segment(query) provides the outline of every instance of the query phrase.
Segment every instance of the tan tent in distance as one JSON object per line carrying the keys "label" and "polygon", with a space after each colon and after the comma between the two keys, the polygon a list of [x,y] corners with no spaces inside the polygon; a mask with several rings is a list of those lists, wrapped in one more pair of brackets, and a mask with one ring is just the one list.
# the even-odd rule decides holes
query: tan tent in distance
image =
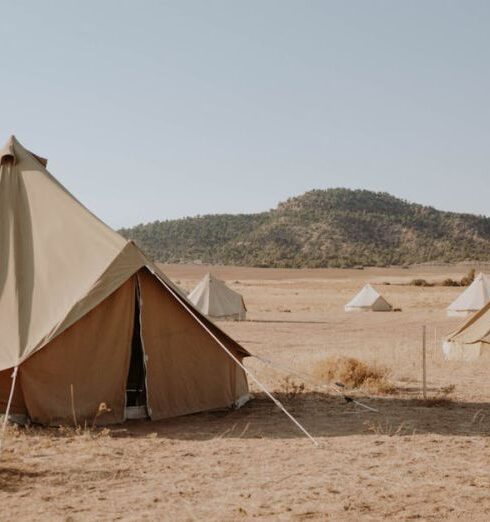
{"label": "tan tent in distance", "polygon": [[481,309],[484,306],[490,301],[490,279],[482,273],[481,273],[476,276],[474,280],[451,304],[447,309],[447,316],[453,316],[466,317]]}
{"label": "tan tent in distance", "polygon": [[188,297],[191,303],[203,314],[212,319],[222,319],[245,320],[247,310],[242,296],[238,293],[231,289],[222,281],[215,277],[209,272],[197,285],[191,292]]}
{"label": "tan tent in distance", "polygon": [[387,302],[385,298],[378,293],[370,284],[366,284],[361,290],[350,302],[346,304],[344,308],[346,312],[375,311],[390,311],[393,309],[392,305]]}
{"label": "tan tent in distance", "polygon": [[55,425],[67,423],[93,421],[101,403],[106,403],[97,420],[101,424],[117,423],[134,416],[146,416],[153,420],[230,406],[248,397],[247,377],[238,363],[249,353],[191,306],[165,276],[133,243],[126,240],[103,223],[78,202],[46,169],[46,162],[26,149],[12,136],[4,149],[0,150],[0,410],[5,411],[11,387],[13,369],[16,376],[11,412],[29,417],[36,422]]}
{"label": "tan tent in distance", "polygon": [[443,352],[447,360],[471,361],[478,359],[481,355],[490,356],[490,301],[480,310],[467,319],[457,330],[450,334],[443,344]]}

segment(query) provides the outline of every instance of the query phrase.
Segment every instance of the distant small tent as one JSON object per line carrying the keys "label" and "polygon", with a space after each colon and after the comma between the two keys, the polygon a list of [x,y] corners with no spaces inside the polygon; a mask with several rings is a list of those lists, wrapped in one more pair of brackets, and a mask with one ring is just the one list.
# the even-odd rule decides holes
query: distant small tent
{"label": "distant small tent", "polygon": [[465,289],[447,309],[447,315],[464,317],[470,315],[479,310],[490,301],[490,279],[482,273],[479,273],[469,287]]}
{"label": "distant small tent", "polygon": [[442,347],[446,360],[470,361],[475,360],[485,354],[490,354],[490,301],[480,310],[467,319],[463,325],[459,327],[456,331],[449,335]]}
{"label": "distant small tent", "polygon": [[378,293],[370,284],[366,284],[362,289],[350,302],[345,305],[345,312],[370,311],[392,311],[393,308],[391,304],[387,302],[385,298]]}
{"label": "distant small tent", "polygon": [[203,314],[208,317],[215,319],[245,320],[247,310],[242,296],[238,293],[231,289],[222,281],[213,276],[209,272],[197,285],[188,296],[188,300]]}

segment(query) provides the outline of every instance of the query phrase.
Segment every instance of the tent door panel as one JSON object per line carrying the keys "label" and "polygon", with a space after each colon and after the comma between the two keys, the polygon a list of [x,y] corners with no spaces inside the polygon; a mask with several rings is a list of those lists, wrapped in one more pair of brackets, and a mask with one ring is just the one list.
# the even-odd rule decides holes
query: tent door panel
{"label": "tent door panel", "polygon": [[142,296],[141,316],[145,350],[148,355],[147,371],[148,369],[148,403],[151,408],[150,417],[155,420],[202,411],[230,407],[242,394],[242,390],[247,388],[245,375],[223,350],[183,307],[180,303],[161,283],[158,279],[144,268],[137,273]]}

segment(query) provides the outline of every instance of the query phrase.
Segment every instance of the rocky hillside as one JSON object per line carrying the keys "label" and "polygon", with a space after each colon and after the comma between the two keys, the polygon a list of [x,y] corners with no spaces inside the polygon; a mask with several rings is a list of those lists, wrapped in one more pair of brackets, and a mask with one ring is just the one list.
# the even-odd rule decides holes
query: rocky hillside
{"label": "rocky hillside", "polygon": [[212,215],[149,223],[120,231],[123,235],[136,241],[153,259],[164,262],[187,262],[199,260],[206,263],[277,267],[333,267],[398,265],[432,261],[456,262],[466,260],[490,260],[490,218],[468,214],[446,212],[398,199],[386,193],[340,189],[314,190],[279,204],[276,209],[258,214]]}

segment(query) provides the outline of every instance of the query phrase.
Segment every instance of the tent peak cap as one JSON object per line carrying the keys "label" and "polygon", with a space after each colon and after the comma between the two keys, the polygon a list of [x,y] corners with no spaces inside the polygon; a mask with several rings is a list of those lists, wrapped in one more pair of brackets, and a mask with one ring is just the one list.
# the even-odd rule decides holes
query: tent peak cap
{"label": "tent peak cap", "polygon": [[15,164],[16,162],[15,145],[19,143],[13,134],[11,134],[4,146],[0,150],[0,164],[3,164],[7,162],[11,162]]}
{"label": "tent peak cap", "polygon": [[31,156],[40,163],[44,167],[46,167],[48,161],[47,159],[37,155],[24,147],[18,140],[15,135],[11,134],[4,147],[0,149],[0,166],[7,163],[16,164],[20,162],[26,154]]}

